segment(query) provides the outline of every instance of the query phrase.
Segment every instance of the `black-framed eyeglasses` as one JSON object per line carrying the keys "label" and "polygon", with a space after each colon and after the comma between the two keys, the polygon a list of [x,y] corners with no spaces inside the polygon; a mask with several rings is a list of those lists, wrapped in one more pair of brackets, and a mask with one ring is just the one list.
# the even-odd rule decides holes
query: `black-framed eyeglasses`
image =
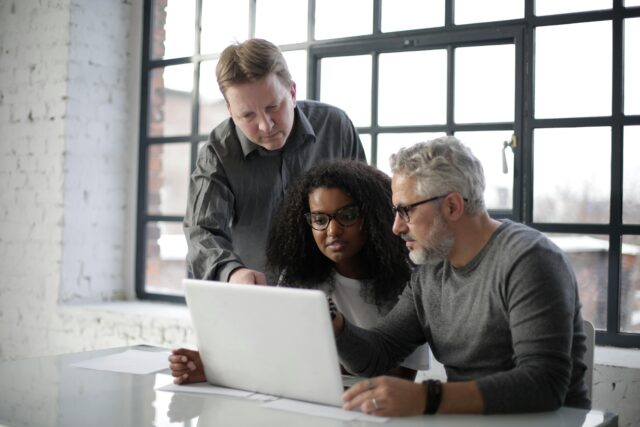
{"label": "black-framed eyeglasses", "polygon": [[360,211],[358,206],[352,204],[339,209],[333,214],[320,213],[316,212],[306,212],[304,215],[310,227],[318,231],[322,231],[328,228],[329,224],[332,219],[336,221],[343,227],[350,227],[356,223],[360,216]]}
{"label": "black-framed eyeglasses", "polygon": [[[435,201],[447,197],[450,193],[445,194],[437,196],[419,201],[408,205],[404,205],[392,206],[392,210],[394,217],[398,214],[402,220],[408,223],[410,222],[410,218],[409,214],[411,210],[420,205]],[[466,202],[468,201],[467,197],[462,199]]]}

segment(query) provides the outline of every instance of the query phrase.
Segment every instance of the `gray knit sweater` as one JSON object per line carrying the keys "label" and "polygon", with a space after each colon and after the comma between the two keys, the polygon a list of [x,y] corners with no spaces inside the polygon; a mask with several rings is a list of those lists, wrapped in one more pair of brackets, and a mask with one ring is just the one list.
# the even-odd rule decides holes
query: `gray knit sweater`
{"label": "gray knit sweater", "polygon": [[585,338],[575,277],[562,252],[543,234],[524,225],[505,220],[479,254],[463,268],[455,268],[447,262],[417,268],[398,304],[377,327],[369,331],[347,324],[337,340],[339,354],[343,364],[352,372],[366,376],[378,375],[388,371],[420,344],[428,342],[436,359],[444,364],[449,381],[476,380],[483,397],[485,413],[525,412],[553,410],[563,405],[590,409],[584,378]]}

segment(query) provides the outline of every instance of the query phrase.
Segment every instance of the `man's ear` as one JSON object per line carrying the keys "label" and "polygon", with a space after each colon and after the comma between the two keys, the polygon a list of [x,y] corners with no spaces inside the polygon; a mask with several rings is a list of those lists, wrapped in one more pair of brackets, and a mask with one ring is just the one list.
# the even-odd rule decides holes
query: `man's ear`
{"label": "man's ear", "polygon": [[442,203],[443,215],[448,219],[454,221],[458,220],[464,213],[464,198],[460,193],[456,192],[452,192],[446,196]]}
{"label": "man's ear", "polygon": [[295,81],[291,81],[290,93],[292,97],[292,99],[295,105],[296,99],[297,91],[297,87]]}

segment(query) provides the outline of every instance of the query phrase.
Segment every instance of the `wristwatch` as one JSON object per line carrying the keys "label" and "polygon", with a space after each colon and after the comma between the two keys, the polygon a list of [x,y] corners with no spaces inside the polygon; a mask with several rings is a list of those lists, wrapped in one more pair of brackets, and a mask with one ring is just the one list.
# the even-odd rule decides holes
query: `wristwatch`
{"label": "wristwatch", "polygon": [[426,404],[424,414],[435,414],[439,407],[441,401],[442,391],[442,385],[441,381],[432,379],[430,380],[423,381],[423,385],[425,389],[426,395]]}

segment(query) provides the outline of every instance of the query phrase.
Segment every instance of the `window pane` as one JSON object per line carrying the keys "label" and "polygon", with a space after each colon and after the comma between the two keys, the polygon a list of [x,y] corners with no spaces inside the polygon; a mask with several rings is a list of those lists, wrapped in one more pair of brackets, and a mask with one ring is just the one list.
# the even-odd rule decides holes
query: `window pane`
{"label": "window pane", "polygon": [[557,246],[565,252],[575,273],[579,289],[579,295],[582,306],[582,317],[593,323],[596,329],[606,329],[607,284],[608,280],[608,268],[609,242],[607,236],[597,235],[557,234],[547,234]]}
{"label": "window pane", "polygon": [[200,109],[199,112],[199,134],[209,134],[215,127],[229,116],[225,101],[218,87],[215,75],[215,68],[218,61],[207,61],[201,63],[200,73],[199,96]]}
{"label": "window pane", "polygon": [[389,162],[391,155],[397,153],[401,148],[408,147],[416,143],[430,140],[446,135],[443,131],[442,133],[409,133],[379,134],[378,138],[377,155],[377,168],[391,176],[391,172]]}
{"label": "window pane", "polygon": [[446,50],[430,50],[409,52],[381,54],[379,58],[379,82],[378,123],[383,126],[442,124],[446,122],[447,55]]}
{"label": "window pane", "polygon": [[249,34],[249,2],[246,0],[235,1],[221,0],[203,0],[202,5],[201,32],[201,52],[204,54],[217,52],[221,52],[227,46],[237,41],[241,42],[248,38]]}
{"label": "window pane", "polygon": [[425,28],[430,28],[443,26],[445,14],[444,7],[445,3],[444,0],[434,0],[430,1],[418,0],[382,0],[381,32],[389,32]]}
{"label": "window pane", "polygon": [[621,274],[621,314],[620,323],[622,332],[627,332],[640,333],[640,236],[623,236],[622,243]]}
{"label": "window pane", "polygon": [[256,27],[255,31],[256,37],[266,39],[277,45],[302,42],[307,40],[307,1],[293,0],[256,0]]}
{"label": "window pane", "polygon": [[455,24],[461,25],[471,23],[495,21],[524,18],[524,0],[484,0],[480,2],[476,0],[455,0]]}
{"label": "window pane", "polygon": [[364,134],[360,133],[359,136],[360,139],[364,150],[367,161],[369,164],[373,164],[372,161],[371,153],[372,149],[372,138],[370,134]]}
{"label": "window pane", "polygon": [[612,0],[564,0],[560,1],[556,0],[534,0],[535,12],[537,16],[556,14],[596,10],[611,9],[612,7]]}
{"label": "window pane", "polygon": [[640,0],[625,0],[624,3],[625,7],[627,7],[640,6]]}
{"label": "window pane", "polygon": [[475,156],[481,161],[485,176],[486,186],[484,194],[487,209],[494,209],[511,210],[513,206],[514,158],[513,151],[508,147],[504,150],[504,143],[510,141],[514,131],[489,131],[487,132],[456,132],[455,136],[471,149]]}
{"label": "window pane", "polygon": [[152,31],[151,37],[152,41],[151,55],[152,59],[184,57],[193,55],[195,36],[195,0],[154,0],[153,4]]}
{"label": "window pane", "polygon": [[327,103],[332,104],[346,111],[355,126],[371,126],[371,91],[372,59],[370,55],[362,56],[337,57],[321,59],[320,64],[321,69],[320,76],[320,100]]}
{"label": "window pane", "polygon": [[640,130],[640,126],[630,126],[624,128],[623,174],[623,222],[626,224],[640,224]]}
{"label": "window pane", "polygon": [[515,89],[515,45],[503,45],[457,48],[455,53],[455,123],[508,122],[514,121]]}
{"label": "window pane", "polygon": [[541,118],[607,116],[611,114],[611,79],[612,48],[611,21],[597,22],[536,28],[535,93],[535,116]]}
{"label": "window pane", "polygon": [[535,222],[609,223],[610,201],[611,150],[611,130],[607,127],[588,128],[538,129],[534,131],[533,159],[534,163],[534,189],[533,216]]}
{"label": "window pane", "polygon": [[624,113],[627,115],[636,115],[640,114],[640,18],[635,18],[631,19],[625,19],[624,24],[624,44],[625,48],[624,57],[624,81],[625,85],[624,106]]}
{"label": "window pane", "polygon": [[289,70],[296,85],[296,98],[299,100],[307,99],[307,55],[306,50],[298,50],[294,51],[286,51],[282,53],[287,63]]}
{"label": "window pane", "polygon": [[147,213],[153,215],[175,215],[184,216],[187,203],[187,191],[191,169],[190,160],[190,144],[185,143],[177,144],[154,144],[148,147]]}
{"label": "window pane", "polygon": [[186,268],[187,243],[180,222],[148,222],[146,229],[146,249],[145,290],[148,292],[177,295],[183,295],[182,280],[187,277]]}
{"label": "window pane", "polygon": [[347,37],[372,33],[373,23],[373,0],[316,0],[315,7],[315,39],[320,40],[325,39]]}
{"label": "window pane", "polygon": [[154,137],[181,135],[186,135],[190,133],[191,119],[191,93],[193,86],[193,66],[189,64],[153,69],[150,74],[150,90],[148,135]]}

